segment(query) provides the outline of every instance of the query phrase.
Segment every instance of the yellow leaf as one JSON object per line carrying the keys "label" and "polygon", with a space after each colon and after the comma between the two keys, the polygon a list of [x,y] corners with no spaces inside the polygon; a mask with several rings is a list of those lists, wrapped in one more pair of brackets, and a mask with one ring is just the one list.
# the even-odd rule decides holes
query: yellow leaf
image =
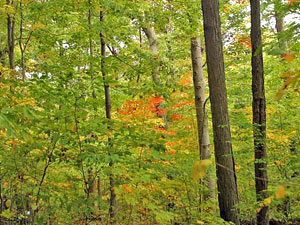
{"label": "yellow leaf", "polygon": [[261,210],[261,206],[260,208],[257,208],[256,211],[258,214]]}
{"label": "yellow leaf", "polygon": [[85,137],[84,136],[80,136],[79,139],[80,141],[84,141],[85,139]]}
{"label": "yellow leaf", "polygon": [[192,175],[193,179],[195,182],[205,175],[206,172],[209,166],[212,162],[209,160],[201,160],[197,162],[196,162],[194,166],[192,171]]}
{"label": "yellow leaf", "polygon": [[6,201],[6,205],[9,209],[11,205],[11,200],[8,200]]}
{"label": "yellow leaf", "polygon": [[123,184],[122,187],[124,195],[125,194],[133,192],[132,191],[132,187],[128,184]]}
{"label": "yellow leaf", "polygon": [[8,219],[9,219],[15,216],[15,213],[10,211],[10,209],[6,209],[8,210],[4,210],[0,215]]}
{"label": "yellow leaf", "polygon": [[285,196],[286,192],[286,191],[283,185],[279,185],[276,192],[276,198],[283,198]]}
{"label": "yellow leaf", "polygon": [[265,206],[269,206],[271,204],[273,197],[272,195],[271,197],[269,197],[265,199],[264,200],[263,206],[264,205]]}
{"label": "yellow leaf", "polygon": [[240,165],[235,165],[235,170],[238,171],[242,168],[241,167]]}
{"label": "yellow leaf", "polygon": [[198,223],[196,224],[203,224],[205,223],[199,220],[195,221]]}

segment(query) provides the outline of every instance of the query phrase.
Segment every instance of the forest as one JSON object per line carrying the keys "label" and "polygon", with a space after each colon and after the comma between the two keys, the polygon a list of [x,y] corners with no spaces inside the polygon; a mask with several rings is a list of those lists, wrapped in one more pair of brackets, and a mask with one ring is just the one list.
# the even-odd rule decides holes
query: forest
{"label": "forest", "polygon": [[37,225],[156,225],[269,225],[300,225],[300,69],[299,65],[300,35],[300,0],[295,0],[0,0],[0,225],[28,224]]}

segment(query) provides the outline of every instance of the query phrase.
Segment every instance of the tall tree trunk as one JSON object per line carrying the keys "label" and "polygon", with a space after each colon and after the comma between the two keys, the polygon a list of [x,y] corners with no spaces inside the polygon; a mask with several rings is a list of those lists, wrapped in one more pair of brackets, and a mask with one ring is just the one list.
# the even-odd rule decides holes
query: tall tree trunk
{"label": "tall tree trunk", "polygon": [[[106,82],[105,64],[106,50],[106,45],[103,36],[103,35],[100,31],[101,51],[101,69],[103,77],[104,84],[105,98],[105,102],[106,118],[110,120],[111,118],[111,102],[110,97],[109,86]],[[116,224],[114,220],[116,215],[116,194],[114,188],[115,190],[115,181],[112,172],[111,172],[109,177],[110,183],[110,204],[109,211],[110,219],[112,224]],[[104,16],[104,15],[103,11],[100,11],[100,21],[102,24]],[[115,163],[111,160],[109,164],[110,168],[113,169]]]}
{"label": "tall tree trunk", "polygon": [[23,24],[24,20],[23,11],[23,6],[21,1],[20,4],[20,31],[19,40],[19,44],[21,55],[21,61],[22,77],[22,78],[24,82],[26,78],[25,74],[25,70],[24,55],[24,49],[22,45],[23,35]]}
{"label": "tall tree trunk", "polygon": [[282,3],[282,1],[281,0],[277,0],[275,3],[274,8],[275,14],[275,18],[276,24],[275,24],[277,35],[278,40],[280,47],[284,50],[288,48],[288,44],[287,41],[282,40],[282,33],[284,30],[284,17],[280,11],[280,6]]}
{"label": "tall tree trunk", "polygon": [[232,151],[231,137],[227,101],[227,93],[226,89],[224,65],[221,32],[218,0],[202,0],[202,8],[204,20],[204,30],[206,51],[206,55],[208,70],[208,77],[209,85],[212,116],[214,140],[216,164],[217,183],[218,191],[218,196],[220,212],[221,217],[225,220],[234,222],[235,224],[239,224],[239,211],[236,207],[239,202],[237,188],[234,161]]}
{"label": "tall tree trunk", "polygon": [[[149,43],[149,47],[155,59],[156,55],[157,57],[158,51],[158,43],[156,37],[155,32],[153,28],[142,28],[147,38]],[[160,80],[158,66],[154,64],[159,64],[156,62],[154,62],[152,66],[152,79],[154,83],[154,85],[160,85]],[[168,123],[167,118],[165,114],[159,116],[164,120],[164,129],[168,129]],[[162,110],[163,110],[162,102],[161,102],[158,107]],[[153,61],[155,61],[154,59]]]}
{"label": "tall tree trunk", "polygon": [[[14,67],[14,38],[15,40],[14,36],[15,22],[15,18],[10,16],[8,13],[7,18],[7,31],[8,49],[9,61],[10,69],[14,69],[15,65]],[[9,5],[13,5],[13,1],[11,2],[8,0],[7,0],[7,4]]]}
{"label": "tall tree trunk", "polygon": [[[143,30],[148,40],[150,49],[152,53],[154,56],[158,54],[158,44],[154,30],[155,29],[149,28],[143,28]],[[159,79],[158,68],[157,66],[153,65],[152,74],[152,78],[153,82],[157,85],[159,83]]]}
{"label": "tall tree trunk", "polygon": [[[2,36],[0,32],[0,65],[4,66],[5,64],[5,57],[7,50],[4,48],[2,48]],[[0,71],[0,83],[2,80],[2,71]],[[1,26],[0,24],[0,31],[2,27]],[[1,219],[0,221],[1,223]]]}
{"label": "tall tree trunk", "polygon": [[[90,0],[89,1],[88,19],[89,31],[89,52],[90,58],[89,69],[91,78],[92,94],[92,98],[96,99],[95,89],[94,84],[94,69],[93,62],[94,50],[92,40],[92,5]],[[96,197],[95,195],[97,192],[97,184],[96,180],[97,178],[97,174],[95,174],[95,171],[92,168],[88,169],[88,184],[87,197],[88,199],[91,195],[93,199],[93,206],[95,211],[97,207],[97,202],[95,198]],[[94,105],[94,111],[98,110],[97,109]]]}
{"label": "tall tree trunk", "polygon": [[[207,114],[205,108],[205,86],[203,72],[203,68],[200,37],[192,37],[191,40],[191,54],[193,70],[193,79],[195,99],[196,114],[198,131],[199,150],[200,154],[200,159],[202,160],[206,159],[210,159],[210,144],[208,126],[208,121]],[[214,184],[212,178],[208,177],[207,179],[209,192],[209,197],[214,199],[215,195]]]}
{"label": "tall tree trunk", "polygon": [[[252,87],[253,103],[252,107],[253,113],[253,131],[254,137],[255,167],[255,175],[256,195],[257,201],[261,202],[268,196],[267,192],[268,186],[267,167],[267,163],[266,161],[267,155],[265,143],[266,135],[266,108],[265,101],[264,80],[263,59],[262,50],[257,50],[262,46],[261,35],[260,10],[260,0],[250,0],[251,8],[251,33],[252,55],[251,64],[252,62]],[[263,206],[257,214],[257,225],[265,225],[269,224],[268,206]]]}

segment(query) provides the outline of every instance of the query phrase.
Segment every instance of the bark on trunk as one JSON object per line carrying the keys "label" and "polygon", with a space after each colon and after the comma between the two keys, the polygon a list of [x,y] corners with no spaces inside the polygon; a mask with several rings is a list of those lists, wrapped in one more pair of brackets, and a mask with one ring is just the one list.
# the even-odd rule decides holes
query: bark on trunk
{"label": "bark on trunk", "polygon": [[[149,28],[142,28],[147,38],[149,43],[149,47],[155,59],[155,58],[158,53],[158,44],[154,30],[155,29]],[[160,85],[160,79],[159,75],[158,66],[154,65],[158,62],[154,62],[152,66],[152,79],[155,85]],[[165,114],[159,116],[164,120],[164,129],[168,129],[168,123],[167,118]],[[164,109],[162,105],[163,103],[161,102],[158,107],[162,110]],[[154,59],[153,61],[155,61]]]}
{"label": "bark on trunk", "polygon": [[[101,51],[101,70],[103,78],[104,83],[105,99],[105,104],[106,118],[110,120],[111,118],[111,102],[110,97],[109,86],[106,82],[105,63],[104,58],[105,60],[106,54],[106,45],[103,36],[103,35],[100,31]],[[115,190],[115,181],[112,172],[111,172],[109,177],[110,183],[110,205],[109,210],[110,220],[111,224],[115,224],[114,217],[115,219],[116,213],[116,194],[114,188]],[[103,22],[104,15],[103,11],[100,11],[100,22]],[[110,161],[109,166],[112,170],[114,166],[114,161]]]}
{"label": "bark on trunk", "polygon": [[[14,69],[14,38],[15,21],[14,17],[11,17],[8,13],[7,18],[7,31],[8,49],[9,61],[10,69]],[[7,0],[7,4],[10,5],[14,3],[12,2],[11,2],[8,0]]]}
{"label": "bark on trunk", "polygon": [[[262,43],[261,38],[260,8],[260,0],[250,0],[251,8],[251,33],[252,55],[251,64],[252,62],[252,87],[253,103],[252,107],[253,113],[253,131],[254,137],[255,165],[255,174],[256,196],[258,202],[262,202],[268,196],[267,191],[268,187],[267,166],[266,160],[267,156],[265,143],[266,135],[266,107],[265,102],[264,79],[263,61],[262,50],[257,53],[257,49],[261,47]],[[269,224],[268,206],[263,206],[257,214],[257,225],[265,225]]]}
{"label": "bark on trunk", "polygon": [[[94,83],[94,66],[93,64],[94,48],[92,40],[92,10],[91,12],[92,6],[91,1],[89,0],[89,6],[88,15],[89,35],[89,52],[91,59],[90,63],[89,64],[89,68],[91,79],[92,92],[92,96],[95,100],[96,98]],[[96,186],[98,185],[98,181],[96,180],[100,180],[100,177],[97,177],[97,175],[93,169],[89,169],[88,172],[88,185],[87,198],[92,197],[93,201],[93,206],[95,211],[99,209],[96,198],[97,196],[97,189],[101,187]],[[95,105],[94,107],[94,111],[97,111],[97,107]]]}
{"label": "bark on trunk", "polygon": [[[158,54],[158,42],[157,42],[155,33],[153,29],[151,28],[143,28],[143,30],[148,40],[150,49],[152,53],[154,56]],[[158,67],[154,65],[153,64],[152,79],[155,84],[158,84],[159,82]]]}
{"label": "bark on trunk", "polygon": [[225,78],[222,44],[220,22],[219,9],[218,0],[202,0],[202,8],[204,20],[204,28],[207,64],[208,68],[208,79],[209,83],[212,117],[215,149],[216,167],[219,206],[220,210],[220,214],[223,219],[227,221],[231,221],[236,224],[239,224],[239,210],[236,208],[239,201],[238,197],[234,161],[233,159],[229,118],[228,114],[227,97]]}
{"label": "bark on trunk", "polygon": [[280,47],[284,50],[288,48],[288,44],[287,41],[284,41],[282,35],[283,30],[284,32],[284,17],[281,12],[280,14],[280,9],[279,9],[281,2],[282,4],[281,0],[277,0],[279,1],[275,2],[274,11],[275,9],[275,18],[276,24],[275,24],[277,35],[278,40]]}
{"label": "bark on trunk", "polygon": [[[197,120],[198,134],[199,149],[200,155],[200,160],[210,159],[210,144],[208,126],[208,120],[207,115],[204,104],[205,100],[205,85],[203,73],[203,68],[200,37],[191,38],[191,52],[193,71],[193,79],[195,99],[196,116]],[[207,180],[209,192],[209,197],[214,199],[215,195],[214,184],[212,178],[208,177],[207,176]]]}
{"label": "bark on trunk", "polygon": [[21,55],[21,61],[22,77],[22,78],[24,82],[26,78],[25,73],[25,69],[24,54],[24,50],[25,50],[22,45],[23,35],[23,23],[24,19],[23,14],[23,9],[22,2],[20,2],[20,29],[19,44]]}

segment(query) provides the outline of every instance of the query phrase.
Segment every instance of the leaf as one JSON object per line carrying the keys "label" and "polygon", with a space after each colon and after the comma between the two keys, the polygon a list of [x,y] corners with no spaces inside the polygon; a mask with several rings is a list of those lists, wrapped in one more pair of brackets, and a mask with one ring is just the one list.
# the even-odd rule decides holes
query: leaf
{"label": "leaf", "polygon": [[279,185],[277,188],[276,195],[275,193],[276,198],[280,199],[284,197],[286,193],[285,187],[283,185]]}
{"label": "leaf", "polygon": [[283,75],[279,76],[283,79],[287,78],[297,73],[293,71],[288,71],[290,72],[284,73]]}
{"label": "leaf", "polygon": [[195,182],[204,176],[208,168],[212,163],[211,161],[206,159],[207,160],[201,160],[195,163],[192,171],[192,175],[193,179]]}
{"label": "leaf", "polygon": [[276,95],[275,100],[278,101],[280,100],[284,93],[284,91],[288,86],[292,85],[294,88],[295,84],[296,86],[299,79],[300,81],[300,71],[298,70],[296,71],[290,71],[286,73],[281,76],[282,79],[286,79],[283,85],[279,90]]}
{"label": "leaf", "polygon": [[278,48],[274,48],[270,50],[269,54],[272,55],[280,55],[285,54],[288,52],[283,50],[284,49]]}
{"label": "leaf", "polygon": [[277,93],[275,97],[275,101],[279,101],[283,95],[284,94],[284,90],[282,89],[280,89]]}
{"label": "leaf", "polygon": [[269,206],[271,203],[273,198],[271,197],[267,197],[269,198],[264,199],[264,206]]}
{"label": "leaf", "polygon": [[282,57],[288,62],[292,62],[295,58],[295,53],[285,54],[286,53],[282,54]]}
{"label": "leaf", "polygon": [[8,209],[6,210],[4,210],[0,215],[8,219],[12,218],[15,214]]}
{"label": "leaf", "polygon": [[35,204],[32,204],[31,206],[32,210],[35,210],[39,207]]}
{"label": "leaf", "polygon": [[254,53],[254,57],[255,56],[259,55],[262,51],[263,45],[260,45],[256,50]]}
{"label": "leaf", "polygon": [[11,206],[11,200],[7,200],[6,203],[6,205],[9,209]]}

